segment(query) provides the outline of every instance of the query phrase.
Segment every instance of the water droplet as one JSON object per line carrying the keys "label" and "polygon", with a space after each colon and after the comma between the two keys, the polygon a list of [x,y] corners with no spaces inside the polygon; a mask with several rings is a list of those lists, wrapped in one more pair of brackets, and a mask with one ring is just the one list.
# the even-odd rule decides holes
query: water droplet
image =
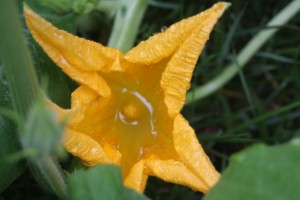
{"label": "water droplet", "polygon": [[145,51],[141,51],[140,50],[139,55],[142,59],[147,57],[147,53]]}
{"label": "water droplet", "polygon": [[57,38],[61,40],[65,37],[61,34],[59,34],[55,32],[54,33],[53,35]]}
{"label": "water droplet", "polygon": [[91,153],[95,154],[98,153],[98,148],[92,148],[91,151]]}
{"label": "water droplet", "polygon": [[168,27],[164,26],[162,27],[161,28],[161,32],[163,32],[167,30],[167,28]]}
{"label": "water droplet", "polygon": [[71,66],[63,56],[60,56],[60,62],[64,65],[70,67]]}

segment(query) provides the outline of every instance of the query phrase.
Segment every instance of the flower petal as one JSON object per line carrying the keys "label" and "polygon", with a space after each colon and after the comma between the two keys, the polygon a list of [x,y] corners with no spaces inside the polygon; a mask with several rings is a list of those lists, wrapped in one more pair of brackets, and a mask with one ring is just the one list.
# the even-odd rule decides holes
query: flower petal
{"label": "flower petal", "polygon": [[194,131],[189,125],[187,121],[179,114],[174,121],[174,127],[173,136],[175,148],[179,154],[180,160],[182,160],[184,164],[196,174],[208,188],[212,187],[218,180],[220,176],[218,172],[215,169],[210,160],[199,143],[195,135]]}
{"label": "flower petal", "polygon": [[83,160],[85,164],[90,165],[95,165],[101,163],[110,163],[108,159],[101,146],[94,140],[88,136],[73,130],[69,129],[67,129],[64,136],[63,141],[65,147],[68,151],[69,152],[74,155],[77,156]]}
{"label": "flower petal", "polygon": [[[162,75],[161,81],[161,85],[164,91],[165,95],[165,102],[168,108],[168,111],[171,117],[172,117],[179,113],[183,106],[186,98],[186,93],[190,86],[190,81],[196,64],[199,56],[206,43],[213,28],[220,16],[222,15],[228,4],[226,3],[218,3],[211,8],[199,14],[197,18],[194,19],[195,26],[193,30],[189,35],[190,36],[185,36],[185,40],[169,61],[165,70]],[[189,27],[189,24],[185,25]],[[180,27],[184,29],[184,26]]]}
{"label": "flower petal", "polygon": [[[61,66],[65,59],[71,66],[83,71],[110,71],[113,67],[115,71],[116,70],[122,70],[122,69],[113,65],[116,59],[123,55],[119,50],[107,47],[102,46],[101,44],[77,37],[62,30],[58,29],[44,19],[37,15],[36,13],[26,6],[24,6],[24,11],[26,19],[27,24],[32,34],[35,39],[44,49],[51,58],[59,65],[63,68],[66,66]],[[64,57],[64,60],[60,59]]]}
{"label": "flower petal", "polygon": [[198,177],[189,169],[182,163],[178,161],[170,160],[147,160],[145,161],[146,171],[147,175],[159,177],[160,178],[167,182],[170,182],[187,186],[195,190],[202,191],[200,192],[206,193],[209,189],[206,184],[205,185],[199,177]]}
{"label": "flower petal", "polygon": [[109,160],[110,163],[113,164],[120,166],[118,165],[120,165],[121,157],[122,157],[121,153],[117,150],[113,148],[107,144],[105,143],[102,147]]}
{"label": "flower petal", "polygon": [[[80,157],[88,165],[94,165],[98,163],[108,163],[113,164],[120,165],[121,155],[119,151],[113,148],[106,144],[105,143],[102,147],[97,141],[90,137],[77,131],[68,128],[65,132],[63,142],[67,150],[74,155]],[[66,110],[61,108],[51,101],[46,99],[47,106],[54,110],[57,114],[58,121],[62,121],[71,116],[73,121],[80,121],[82,112],[78,113],[70,110]],[[69,126],[73,124],[69,122]]]}
{"label": "flower petal", "polygon": [[127,187],[135,190],[142,193],[144,191],[146,184],[146,183],[148,176],[145,174],[144,169],[145,168],[143,159],[141,160],[135,164],[131,169],[131,170],[128,175],[124,178],[124,185]]}
{"label": "flower petal", "polygon": [[72,93],[71,106],[72,108],[77,107],[79,107],[87,104],[91,102],[97,98],[98,96],[98,95],[95,91],[90,89],[89,87],[84,86],[80,86]]}
{"label": "flower petal", "polygon": [[142,42],[137,46],[131,50],[125,55],[125,59],[131,62],[136,63],[147,64],[147,65],[159,62],[161,60],[168,57],[173,54],[184,41],[188,35],[196,29],[198,29],[199,25],[203,26],[202,21],[207,21],[208,18],[212,18],[212,21],[219,17],[219,11],[224,9],[228,3],[218,3],[213,7],[204,12],[189,18],[183,20],[171,26],[163,32],[155,35],[151,37],[147,40]]}
{"label": "flower petal", "polygon": [[115,60],[122,54],[117,50],[104,47],[100,44],[79,38],[56,28],[25,6],[24,11],[27,24],[35,40],[40,44],[51,59],[67,74],[73,79],[78,82],[89,87],[94,90],[100,95],[106,97],[110,95],[111,91],[106,82],[96,71],[100,70],[104,71],[108,71],[112,68],[116,69],[122,66]]}
{"label": "flower petal", "polygon": [[58,121],[62,121],[66,119],[66,117],[70,114],[70,110],[68,109],[64,109],[60,107],[49,99],[45,98],[45,101],[46,105],[54,111],[56,115],[56,117]]}
{"label": "flower petal", "polygon": [[83,85],[85,85],[90,88],[92,89],[100,95],[104,97],[107,97],[111,95],[111,91],[105,80],[97,73],[95,72],[85,72],[78,70],[75,68],[71,67],[68,63],[64,62],[61,66],[65,66],[62,69],[65,73],[69,75],[72,79],[78,82]]}

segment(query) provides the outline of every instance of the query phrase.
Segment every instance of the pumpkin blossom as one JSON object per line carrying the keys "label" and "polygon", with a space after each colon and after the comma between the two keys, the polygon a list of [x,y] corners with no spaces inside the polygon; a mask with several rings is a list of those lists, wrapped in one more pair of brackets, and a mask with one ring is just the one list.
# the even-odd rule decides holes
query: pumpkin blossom
{"label": "pumpkin blossom", "polygon": [[196,62],[215,24],[224,11],[228,7],[228,3],[221,2],[201,13],[176,23],[163,32],[154,35],[125,54],[116,49],[103,46],[95,42],[80,38],[58,29],[25,6],[24,10],[27,24],[33,36],[52,60],[69,76],[80,85],[71,95],[71,109],[63,109],[51,102],[50,106],[57,111],[59,117],[69,116],[63,142],[66,149],[74,155],[82,159],[85,164],[91,166],[99,164],[108,163],[121,166],[124,185],[140,192],[144,190],[148,176],[155,176],[169,182],[184,185],[205,193],[217,182],[220,176],[203,150],[197,139],[194,131],[180,113],[185,101],[186,93],[190,86],[190,82]]}

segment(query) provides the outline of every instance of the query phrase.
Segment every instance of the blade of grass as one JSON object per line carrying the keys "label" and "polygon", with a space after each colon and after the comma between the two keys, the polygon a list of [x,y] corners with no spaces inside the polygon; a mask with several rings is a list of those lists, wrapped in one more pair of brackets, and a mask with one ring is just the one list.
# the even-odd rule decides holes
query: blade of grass
{"label": "blade of grass", "polygon": [[289,78],[287,78],[283,81],[282,81],[280,85],[266,98],[265,103],[266,104],[268,104],[282,92],[285,90],[291,81],[291,79]]}
{"label": "blade of grass", "polygon": [[298,62],[300,61],[296,61],[293,59],[286,57],[274,54],[275,53],[265,52],[260,52],[256,55],[263,58],[267,58],[278,62],[281,62],[289,64],[293,64],[294,62]]}
{"label": "blade of grass", "polygon": [[282,114],[298,107],[300,107],[300,101],[289,104],[289,105],[281,107],[277,109],[266,113],[257,117],[252,120],[246,122],[230,130],[231,133],[235,132],[242,131],[242,130],[259,123],[264,121],[274,116],[276,116]]}
{"label": "blade of grass", "polygon": [[177,8],[179,4],[177,3],[166,2],[154,0],[148,0],[146,1],[150,4],[149,5],[156,7],[167,9],[173,9]]}
{"label": "blade of grass", "polygon": [[238,26],[240,23],[241,19],[244,14],[245,10],[245,8],[243,8],[239,14],[238,14],[233,23],[228,33],[224,42],[221,50],[219,59],[218,60],[218,65],[221,65],[223,63],[224,59],[224,57],[227,53],[229,51],[230,45],[233,39],[235,34],[237,31]]}
{"label": "blade of grass", "polygon": [[250,106],[253,106],[254,104],[253,95],[252,97],[250,89],[243,72],[241,69],[241,65],[240,67],[239,64],[236,59],[234,59],[236,62],[236,67],[238,71],[237,71],[242,84],[243,89],[246,96],[246,98]]}

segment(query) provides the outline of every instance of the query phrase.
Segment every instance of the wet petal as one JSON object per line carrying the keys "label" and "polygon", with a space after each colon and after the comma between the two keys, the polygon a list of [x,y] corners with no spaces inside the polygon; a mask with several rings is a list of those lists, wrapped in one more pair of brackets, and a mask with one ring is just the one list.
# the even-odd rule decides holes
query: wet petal
{"label": "wet petal", "polygon": [[[108,71],[112,68],[116,69],[122,65],[115,60],[120,58],[120,51],[104,47],[102,45],[83,39],[77,37],[56,28],[51,24],[26,7],[24,9],[27,24],[35,40],[40,44],[51,59],[67,74],[73,79],[81,84],[85,85],[96,91],[100,95],[105,97],[109,96],[111,92],[105,80],[96,72],[97,70]],[[109,69],[104,68],[109,66]]]}
{"label": "wet petal", "polygon": [[[94,165],[98,163],[109,163],[118,165],[120,164],[121,156],[120,152],[106,144],[100,145],[97,141],[86,135],[77,131],[68,128],[66,129],[63,141],[65,146],[68,151],[74,155],[80,157],[88,165]],[[67,124],[70,126],[78,124],[78,120],[79,121],[83,119],[83,112],[76,111],[63,109],[58,106],[50,100],[46,100],[47,106],[54,110],[57,115],[58,121],[62,121],[71,116],[72,116],[72,120]],[[83,92],[84,87],[78,90],[77,92]]]}
{"label": "wet petal", "polygon": [[219,18],[223,13],[226,7],[227,7],[227,3],[218,3],[211,8],[199,14],[198,17],[194,19],[194,23],[198,26],[193,27],[193,30],[189,36],[185,36],[185,40],[169,61],[165,70],[162,75],[161,84],[165,94],[165,102],[168,107],[168,112],[172,117],[179,113],[183,106],[186,98],[186,93],[190,86],[190,81],[196,64],[199,56],[203,48],[209,37],[211,31]]}
{"label": "wet petal", "polygon": [[111,91],[105,80],[97,73],[95,72],[84,72],[71,67],[68,63],[65,62],[61,65],[66,67],[64,68],[62,68],[65,73],[69,75],[72,79],[80,83],[81,84],[86,86],[92,89],[100,95],[104,97],[106,97],[110,96],[111,92]]}
{"label": "wet petal", "polygon": [[206,193],[209,189],[206,184],[205,185],[199,177],[198,177],[189,169],[182,163],[178,161],[170,160],[146,160],[145,162],[146,170],[147,174],[151,176],[155,176],[160,178],[167,182],[172,182],[172,183],[184,185],[199,191]]}
{"label": "wet petal", "polygon": [[78,109],[64,109],[60,107],[56,104],[50,100],[48,99],[46,99],[46,105],[55,112],[57,121],[59,122],[63,122],[67,121],[69,126],[75,125],[83,119],[82,112],[83,109],[82,108]]}
{"label": "wet petal", "polygon": [[91,136],[90,134],[93,134],[93,138],[96,135],[100,136],[108,131],[113,126],[115,113],[116,108],[110,105],[113,101],[110,97],[106,98],[98,96],[88,104],[82,104],[82,106],[72,107],[68,120],[68,126],[73,129],[82,132]]}
{"label": "wet petal", "polygon": [[64,136],[63,141],[65,147],[68,151],[69,152],[83,160],[85,164],[90,165],[95,165],[99,163],[110,163],[108,159],[101,146],[94,140],[88,136],[86,135],[70,129],[67,129]]}
{"label": "wet petal", "polygon": [[103,144],[103,146],[102,144],[103,150],[107,156],[111,164],[120,165],[121,157],[122,157],[121,153],[117,150],[113,148],[107,144]]}
{"label": "wet petal", "polygon": [[71,106],[72,108],[77,107],[83,106],[90,103],[98,97],[98,95],[95,91],[90,89],[89,87],[85,86],[81,86],[77,88],[72,94]]}
{"label": "wet petal", "polygon": [[218,180],[220,176],[218,172],[215,169],[210,160],[199,143],[195,135],[194,130],[190,127],[188,123],[181,115],[177,115],[174,121],[174,126],[173,137],[175,148],[178,153],[180,158],[188,168],[192,170],[202,181],[209,188],[213,186]]}
{"label": "wet petal", "polygon": [[206,19],[212,18],[212,22],[219,17],[220,13],[219,13],[221,9],[223,13],[224,8],[228,3],[219,3],[207,10],[199,14],[189,18],[183,20],[171,26],[163,32],[155,35],[151,37],[147,40],[142,42],[136,47],[131,50],[125,55],[125,59],[131,62],[136,63],[140,63],[149,65],[150,64],[156,63],[172,55],[185,40],[187,36],[191,34],[195,29],[198,29],[199,25],[203,26],[202,21],[209,21]]}
{"label": "wet petal", "polygon": [[131,169],[131,170],[128,175],[124,178],[124,183],[126,187],[130,188],[142,193],[144,191],[146,184],[147,179],[148,177],[144,172],[144,162],[145,161],[141,160],[135,164]]}
{"label": "wet petal", "polygon": [[49,99],[45,99],[46,105],[55,112],[57,120],[60,121],[66,120],[64,119],[70,114],[70,110],[68,109],[64,109],[60,107]]}
{"label": "wet petal", "polygon": [[35,39],[44,49],[54,62],[56,62],[60,67],[64,68],[62,57],[68,62],[71,66],[83,71],[110,71],[112,67],[115,70],[123,70],[119,66],[117,67],[112,64],[123,54],[119,50],[107,47],[102,46],[101,44],[77,37],[62,30],[58,29],[35,13],[29,8],[25,5],[24,10],[27,24],[32,34]]}

